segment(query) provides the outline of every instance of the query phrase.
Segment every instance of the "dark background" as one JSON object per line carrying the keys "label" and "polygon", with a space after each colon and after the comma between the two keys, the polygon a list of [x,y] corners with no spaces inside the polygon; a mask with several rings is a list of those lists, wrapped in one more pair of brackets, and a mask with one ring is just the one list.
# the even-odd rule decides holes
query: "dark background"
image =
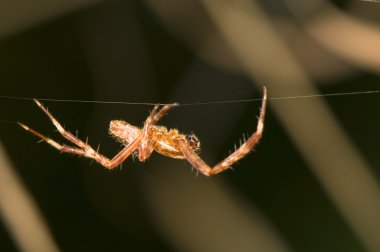
{"label": "dark background", "polygon": [[[262,98],[261,85],[268,85],[269,97],[293,96],[379,90],[379,58],[367,62],[326,46],[307,32],[309,22],[319,15],[323,16],[326,8],[331,8],[372,29],[373,36],[361,37],[347,31],[348,37],[341,41],[342,47],[350,44],[349,35],[368,46],[357,49],[364,58],[373,59],[378,55],[379,19],[380,4],[355,1],[320,2],[298,9],[297,1],[267,1],[260,5],[283,42],[311,81],[317,93],[304,93],[295,86],[283,86],[287,92],[276,91],[270,80],[281,66],[282,57],[273,61],[273,71],[266,84],[254,79],[235,55],[233,45],[222,39],[221,31],[200,1],[84,1],[83,5],[45,7],[50,5],[42,1],[27,5],[39,11],[20,11],[14,6],[0,6],[11,17],[8,25],[0,26],[0,131],[4,154],[11,163],[12,170],[39,213],[41,227],[36,224],[36,230],[46,227],[47,238],[34,237],[34,230],[25,238],[41,244],[29,249],[19,237],[20,230],[9,220],[27,216],[21,209],[8,215],[2,210],[0,225],[0,251],[45,251],[49,244],[62,251],[376,251],[380,246],[374,242],[378,229],[370,227],[380,221],[380,213],[376,211],[379,171],[379,94],[332,96],[317,98],[270,100],[266,118],[264,137],[253,153],[234,165],[234,169],[210,178],[197,175],[185,161],[170,159],[154,153],[145,164],[129,158],[121,168],[109,171],[86,159],[60,153],[44,143],[36,144],[37,138],[22,130],[15,122],[20,121],[59,142],[64,141],[40,109],[29,99],[18,99],[10,97],[137,102],[146,103],[169,102],[192,103]],[[358,181],[366,182],[365,178],[350,176],[351,168],[340,167],[325,172],[348,184],[336,183],[339,190],[345,191],[345,185],[357,193],[342,207],[323,181],[326,177],[315,171],[309,158],[305,157],[300,146],[272,108],[290,106],[301,109],[311,99],[322,99],[346,139],[366,166],[355,167],[375,181],[373,191],[364,190]],[[224,103],[184,106],[172,110],[161,122],[165,126],[196,134],[202,142],[202,156],[211,166],[224,158],[244,134],[249,134],[255,130],[260,100],[248,102]],[[121,119],[140,127],[153,106],[145,105],[63,102],[43,101],[63,125],[96,147],[100,142],[100,153],[110,157],[122,148],[107,133],[110,120]],[[3,175],[0,208],[5,209],[9,201],[17,201],[18,197],[3,197],[12,194],[12,187],[6,187]],[[356,208],[373,213],[368,227],[354,224],[367,222]],[[320,114],[304,114],[297,125],[312,119],[319,121]],[[320,124],[309,126],[321,129],[328,129],[321,117]],[[25,228],[32,231],[35,224],[25,219]],[[336,154],[331,153],[330,162],[335,163]],[[364,197],[374,205],[365,205]],[[319,149],[330,147],[328,141]],[[331,139],[327,130],[326,138]]]}

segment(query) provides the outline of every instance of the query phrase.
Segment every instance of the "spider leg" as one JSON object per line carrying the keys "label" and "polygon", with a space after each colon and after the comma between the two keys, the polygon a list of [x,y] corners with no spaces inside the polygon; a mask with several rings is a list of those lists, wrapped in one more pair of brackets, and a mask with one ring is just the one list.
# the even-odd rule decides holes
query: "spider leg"
{"label": "spider leg", "polygon": [[191,165],[195,168],[201,172],[206,176],[212,176],[224,171],[229,168],[233,164],[248,154],[254,147],[258,142],[261,139],[264,127],[264,122],[267,100],[267,91],[265,87],[263,88],[264,92],[260,113],[257,126],[257,130],[238,148],[231,154],[212,168],[205,163],[193,149],[189,145],[185,139],[181,138],[177,138],[177,143],[178,147],[184,156]]}
{"label": "spider leg", "polygon": [[169,110],[177,106],[179,106],[179,103],[171,103],[173,104],[168,104],[162,107],[160,111],[154,115],[154,116],[151,122],[149,123],[153,125],[157,123]]}
{"label": "spider leg", "polygon": [[88,145],[84,142],[82,141],[78,138],[68,131],[66,131],[62,125],[56,120],[54,116],[50,113],[46,107],[36,99],[33,100],[36,102],[36,103],[41,109],[49,118],[62,136],[79,147],[83,149],[87,148]]}
{"label": "spider leg", "polygon": [[138,147],[140,143],[141,139],[141,135],[133,141],[115,156],[111,160],[95,151],[91,146],[87,145],[83,148],[70,147],[66,145],[60,144],[53,140],[43,135],[29,127],[19,122],[19,125],[25,129],[38,137],[43,141],[44,141],[52,146],[62,152],[70,153],[85,157],[90,158],[94,160],[103,166],[108,169],[112,169],[120,164],[134,152]]}
{"label": "spider leg", "polygon": [[146,120],[144,124],[144,126],[142,130],[142,137],[141,144],[139,148],[139,153],[138,157],[140,161],[144,161],[145,160],[150,156],[154,149],[154,145],[158,138],[158,136],[151,134],[151,130],[152,126],[158,122],[167,112],[167,111],[176,106],[178,106],[178,103],[174,103],[172,104],[168,104],[164,106],[156,113],[157,109],[158,111],[159,104],[156,105]]}
{"label": "spider leg", "polygon": [[99,163],[103,166],[108,169],[112,169],[120,164],[134,152],[139,146],[141,142],[142,136],[141,134],[135,139],[131,142],[122,150],[111,159],[108,158],[100,154],[96,151],[89,145],[85,143],[81,140],[68,131],[65,130],[62,126],[38,100],[34,100],[37,104],[47,115],[51,120],[62,136],[77,146],[78,147],[72,147],[60,144],[53,140],[45,136],[25,125],[19,122],[20,126],[38,137],[43,141],[51,145],[55,148],[62,152],[72,153],[89,158],[93,159]]}
{"label": "spider leg", "polygon": [[153,145],[152,141],[149,141],[149,134],[151,127],[153,118],[154,118],[156,113],[159,106],[159,104],[157,104],[153,109],[150,114],[147,118],[144,124],[144,126],[142,130],[142,138],[141,143],[139,148],[138,157],[140,161],[143,161],[148,158],[153,151]]}

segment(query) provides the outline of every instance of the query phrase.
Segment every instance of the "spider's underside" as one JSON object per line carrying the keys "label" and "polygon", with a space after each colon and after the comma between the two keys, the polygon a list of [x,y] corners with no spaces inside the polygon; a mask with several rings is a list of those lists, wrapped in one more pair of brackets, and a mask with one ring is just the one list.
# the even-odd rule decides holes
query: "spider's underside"
{"label": "spider's underside", "polygon": [[125,145],[124,149],[122,150],[111,159],[108,158],[99,153],[90,146],[69,132],[65,130],[62,126],[44,106],[39,101],[35,99],[36,104],[45,112],[62,136],[75,145],[74,147],[58,143],[23,124],[19,123],[24,129],[32,133],[55,148],[62,152],[71,153],[93,159],[103,166],[108,169],[112,169],[116,167],[126,160],[130,155],[135,154],[140,161],[144,161],[155,151],[161,154],[172,158],[185,159],[195,168],[206,176],[210,176],[215,175],[229,168],[233,164],[245,156],[253,149],[260,139],[263,132],[267,98],[267,89],[263,87],[264,93],[258,122],[256,130],[243,144],[227,157],[212,168],[201,159],[197,153],[200,147],[200,143],[198,139],[195,135],[187,135],[179,133],[176,129],[168,129],[162,126],[155,125],[167,111],[178,105],[177,103],[169,104],[164,106],[158,111],[160,105],[156,105],[146,120],[142,129],[131,125],[124,121],[118,120],[111,121],[109,131],[112,136]]}

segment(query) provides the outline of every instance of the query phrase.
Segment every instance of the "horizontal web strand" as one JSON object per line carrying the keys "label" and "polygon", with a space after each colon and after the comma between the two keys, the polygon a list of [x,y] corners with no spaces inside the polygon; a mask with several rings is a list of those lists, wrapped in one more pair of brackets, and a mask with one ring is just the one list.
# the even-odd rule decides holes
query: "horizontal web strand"
{"label": "horizontal web strand", "polygon": [[[358,95],[379,94],[380,90],[370,90],[366,91],[345,92],[337,93],[318,94],[308,95],[289,96],[279,97],[269,97],[268,100],[278,100],[301,99],[323,97],[339,96]],[[85,100],[63,99],[40,98],[36,98],[40,101],[60,102],[83,103],[109,104],[134,105],[155,105],[158,103],[146,102],[132,102],[116,101],[94,100]],[[230,100],[212,101],[204,102],[184,103],[180,103],[179,106],[188,106],[207,105],[216,104],[237,103],[248,102],[261,101],[261,98],[256,98],[254,99],[242,99]],[[28,100],[33,100],[33,98],[22,97],[12,96],[0,96],[0,99],[5,99]],[[168,105],[165,103],[159,103],[162,105]]]}

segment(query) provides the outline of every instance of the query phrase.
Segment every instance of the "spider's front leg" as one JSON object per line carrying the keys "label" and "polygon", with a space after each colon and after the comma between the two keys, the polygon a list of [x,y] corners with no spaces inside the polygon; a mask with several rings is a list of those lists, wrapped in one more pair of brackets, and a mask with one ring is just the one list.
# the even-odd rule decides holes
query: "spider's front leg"
{"label": "spider's front leg", "polygon": [[263,87],[264,94],[263,96],[259,119],[258,122],[256,131],[237,149],[231,154],[212,168],[205,163],[193,149],[186,140],[185,138],[177,138],[177,144],[179,149],[191,165],[195,168],[201,172],[206,176],[210,176],[215,175],[229,168],[233,164],[242,158],[250,152],[258,142],[261,139],[264,127],[264,121],[267,102],[267,91],[265,87]]}
{"label": "spider's front leg", "polygon": [[68,131],[66,131],[63,127],[43,105],[37,100],[34,100],[37,104],[44,112],[50,119],[61,135],[68,140],[78,147],[72,147],[57,143],[57,142],[45,136],[25,125],[19,122],[20,126],[38,137],[55,148],[62,152],[66,152],[93,159],[97,162],[103,166],[108,169],[112,169],[119,165],[135,151],[139,146],[142,138],[141,134],[135,139],[131,142],[121,151],[111,159],[109,159],[95,151],[92,147],[81,140]]}

